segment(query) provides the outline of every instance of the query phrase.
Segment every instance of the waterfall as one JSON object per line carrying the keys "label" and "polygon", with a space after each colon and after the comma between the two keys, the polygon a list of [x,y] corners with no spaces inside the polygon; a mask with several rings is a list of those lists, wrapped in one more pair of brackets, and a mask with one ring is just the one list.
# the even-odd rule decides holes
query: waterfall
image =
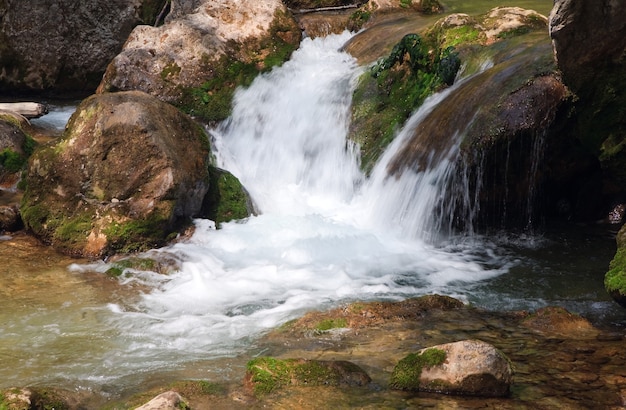
{"label": "waterfall", "polygon": [[[466,299],[470,285],[506,271],[493,253],[458,248],[453,251],[438,249],[411,232],[418,230],[435,232],[439,227],[429,222],[451,168],[447,158],[424,172],[385,178],[384,158],[369,182],[360,172],[355,147],[346,142],[352,90],[360,69],[353,58],[339,49],[351,36],[347,33],[313,40],[306,38],[288,63],[256,79],[248,89],[237,91],[232,117],[211,132],[218,164],[238,177],[249,191],[260,212],[247,220],[222,224],[218,231],[210,220],[195,220],[196,231],[189,240],[152,252],[150,258],[161,256],[179,261],[180,271],[164,276],[149,272],[135,272],[123,281],[139,282],[152,289],[137,301],[111,305],[112,325],[133,342],[122,353],[113,349],[107,363],[123,362],[126,369],[163,366],[163,356],[173,363],[229,354],[245,348],[248,339],[312,309],[324,309],[347,301],[394,300],[436,292]],[[413,127],[428,110],[438,104],[450,91],[431,98],[409,123]],[[394,144],[387,155],[393,156]]]}

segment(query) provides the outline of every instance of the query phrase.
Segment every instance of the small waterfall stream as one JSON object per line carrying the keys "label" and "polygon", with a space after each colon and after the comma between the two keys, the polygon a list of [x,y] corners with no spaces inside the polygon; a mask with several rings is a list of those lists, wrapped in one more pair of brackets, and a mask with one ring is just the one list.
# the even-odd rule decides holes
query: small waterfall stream
{"label": "small waterfall stream", "polygon": [[[35,306],[25,310],[21,300],[11,301],[11,309],[4,314],[0,332],[13,336],[0,346],[0,372],[6,375],[5,386],[33,383],[77,386],[84,389],[117,391],[121,386],[138,385],[153,373],[183,371],[199,361],[228,357],[247,351],[259,335],[310,310],[324,309],[355,300],[396,300],[432,293],[446,294],[474,303],[481,298],[490,306],[504,309],[512,303],[520,309],[545,305],[561,273],[540,272],[541,279],[529,287],[526,271],[519,270],[514,290],[504,278],[516,269],[520,262],[503,251],[497,241],[480,238],[440,246],[442,221],[434,217],[441,206],[441,196],[451,173],[457,147],[453,143],[443,159],[421,170],[410,169],[388,176],[388,165],[409,131],[456,89],[431,97],[412,117],[368,179],[360,172],[355,147],[346,142],[352,86],[361,70],[351,56],[338,50],[351,36],[346,33],[303,42],[287,64],[256,79],[248,89],[237,91],[233,116],[211,133],[219,165],[235,174],[249,191],[261,213],[246,220],[226,223],[218,231],[210,220],[196,220],[196,231],[189,240],[149,252],[147,256],[175,261],[180,269],[170,274],[133,271],[119,279],[123,292],[106,291],[106,296],[90,296],[93,286],[111,286],[104,277],[108,264],[73,264],[67,274],[74,280],[89,278],[93,283],[83,284],[85,300],[68,300],[66,292],[55,299],[63,300],[52,308]],[[37,332],[27,347],[18,342],[23,327]],[[543,292],[538,297],[527,293],[530,288]],[[531,256],[528,270],[537,270]],[[588,291],[581,297],[587,304]]]}
{"label": "small waterfall stream", "polygon": [[[435,248],[414,232],[422,230],[431,233],[438,228],[430,223],[430,217],[450,167],[445,160],[423,173],[408,173],[398,179],[384,178],[382,169],[369,183],[360,172],[354,149],[346,141],[352,84],[360,70],[350,56],[338,50],[351,34],[345,34],[321,39],[305,40],[290,62],[255,81],[250,88],[237,92],[233,117],[212,133],[220,166],[232,171],[249,190],[261,213],[242,222],[227,223],[218,231],[209,220],[196,220],[196,231],[190,241],[156,251],[181,260],[181,270],[169,276],[147,275],[140,279],[154,289],[135,303],[111,306],[114,323],[132,343],[133,348],[119,354],[117,360],[124,360],[128,369],[161,366],[164,357],[173,362],[198,359],[208,355],[227,355],[244,348],[248,339],[308,310],[327,308],[349,300],[397,299],[436,292],[465,298],[464,286],[504,273],[503,262],[469,248],[450,252]],[[441,95],[430,100],[423,110],[427,111],[441,100]],[[416,114],[409,124],[419,121],[422,112]]]}

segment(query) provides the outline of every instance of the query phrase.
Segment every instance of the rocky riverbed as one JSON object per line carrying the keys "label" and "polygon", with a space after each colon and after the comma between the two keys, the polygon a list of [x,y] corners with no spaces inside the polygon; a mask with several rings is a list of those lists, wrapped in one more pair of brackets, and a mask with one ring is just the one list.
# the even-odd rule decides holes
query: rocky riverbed
{"label": "rocky riverbed", "polygon": [[[400,302],[357,302],[324,312],[311,312],[272,331],[256,342],[247,354],[214,362],[211,366],[223,366],[223,378],[202,379],[181,377],[179,381],[160,382],[156,379],[146,385],[144,391],[119,398],[109,392],[108,397],[97,392],[72,391],[38,387],[24,389],[37,409],[52,403],[67,409],[98,408],[121,409],[137,408],[164,392],[170,392],[170,407],[144,407],[149,408],[230,409],[235,408],[272,408],[293,409],[344,408],[531,409],[619,409],[626,404],[626,352],[623,332],[595,328],[588,321],[561,308],[545,308],[535,312],[490,312],[465,305],[454,299],[440,296],[427,296]],[[492,344],[507,356],[514,372],[509,397],[487,398],[398,391],[389,388],[389,378],[397,362],[408,354],[427,347],[467,339],[476,339]],[[260,356],[281,359],[293,358],[330,361],[349,361],[364,370],[371,378],[371,382],[362,386],[306,385],[283,386],[265,394],[256,394],[244,384],[247,362]],[[4,398],[11,397],[13,389],[4,392]],[[207,370],[198,368],[197,375]]]}

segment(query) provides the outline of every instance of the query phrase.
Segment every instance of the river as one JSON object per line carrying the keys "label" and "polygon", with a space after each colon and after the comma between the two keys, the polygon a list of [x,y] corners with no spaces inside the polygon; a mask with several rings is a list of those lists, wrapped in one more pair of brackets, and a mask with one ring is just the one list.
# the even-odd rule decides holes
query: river
{"label": "river", "polygon": [[[2,283],[0,290],[0,388],[27,385],[51,385],[114,394],[135,388],[150,381],[172,379],[193,368],[195,377],[230,377],[232,371],[224,360],[251,350],[257,336],[312,309],[324,309],[355,300],[396,300],[432,293],[446,294],[491,310],[533,309],[556,304],[587,317],[599,326],[620,330],[626,322],[623,312],[607,295],[601,282],[616,246],[609,226],[551,227],[542,232],[449,238],[432,243],[434,201],[446,180],[447,164],[410,178],[415,191],[407,192],[398,182],[374,175],[368,179],[359,170],[356,149],[346,142],[352,88],[361,69],[351,56],[337,50],[351,37],[350,32],[324,39],[306,40],[286,65],[258,78],[249,89],[237,91],[232,118],[210,131],[219,165],[235,174],[249,191],[260,214],[216,229],[210,220],[197,220],[195,234],[187,241],[151,251],[149,257],[173,261],[178,269],[166,275],[154,272],[130,271],[117,280],[104,274],[109,264],[64,258],[21,234],[0,240]],[[48,127],[62,128],[72,108],[53,106]],[[440,102],[440,95],[426,101],[423,111]],[[198,371],[198,364],[209,362],[209,367]],[[411,121],[419,121],[419,111]]]}

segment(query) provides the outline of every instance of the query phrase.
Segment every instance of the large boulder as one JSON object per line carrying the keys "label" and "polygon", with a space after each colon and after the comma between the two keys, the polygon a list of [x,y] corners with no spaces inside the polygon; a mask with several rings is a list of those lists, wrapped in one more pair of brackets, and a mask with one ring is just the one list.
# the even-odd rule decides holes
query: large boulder
{"label": "large boulder", "polygon": [[28,1],[0,2],[0,92],[53,92],[59,94],[76,93],[80,94],[91,93],[97,86],[108,63],[118,53],[134,26],[143,23],[151,24],[164,0],[112,0],[105,2],[62,0],[43,0],[39,1]]}
{"label": "large boulder", "polygon": [[144,93],[136,91],[92,96],[81,103],[71,118],[63,138],[56,144],[37,151],[30,160],[26,188],[21,206],[22,215],[26,227],[42,240],[71,255],[99,257],[117,252],[126,252],[161,245],[189,219],[200,214],[204,198],[209,188],[209,165],[210,149],[208,139],[203,129],[188,117],[170,105]]}
{"label": "large boulder", "polygon": [[448,394],[468,395],[488,397],[501,397],[509,394],[513,373],[508,358],[492,345],[478,340],[466,340],[457,342],[434,346],[409,355],[400,361],[395,367],[390,380],[390,387],[401,390],[434,392]]}
{"label": "large boulder", "polygon": [[572,134],[581,141],[587,149],[597,154],[607,175],[607,179],[623,192],[626,185],[626,152],[624,148],[626,139],[626,68],[626,1],[603,0],[595,2],[585,2],[569,0],[557,0],[550,16],[550,34],[553,41],[555,55],[565,83],[577,95],[577,101]]}
{"label": "large boulder", "polygon": [[301,33],[297,25],[280,0],[261,1],[206,0],[190,2],[172,2],[172,12],[162,27],[138,26],[130,35],[122,50],[109,65],[97,92],[136,90],[143,91],[182,108],[187,112],[208,121],[221,120],[228,116],[233,91],[237,85],[249,83],[256,74],[284,61],[299,44]]}
{"label": "large boulder", "polygon": [[[626,23],[626,1],[602,0],[593,3],[568,0],[557,0],[550,16],[550,32],[558,65],[565,82],[577,96],[576,109],[571,134],[589,151],[597,155],[602,169],[603,185],[608,194],[621,203],[626,195],[626,98]],[[605,277],[605,290],[621,305],[626,307],[626,232],[623,227],[617,237],[617,251]]]}

